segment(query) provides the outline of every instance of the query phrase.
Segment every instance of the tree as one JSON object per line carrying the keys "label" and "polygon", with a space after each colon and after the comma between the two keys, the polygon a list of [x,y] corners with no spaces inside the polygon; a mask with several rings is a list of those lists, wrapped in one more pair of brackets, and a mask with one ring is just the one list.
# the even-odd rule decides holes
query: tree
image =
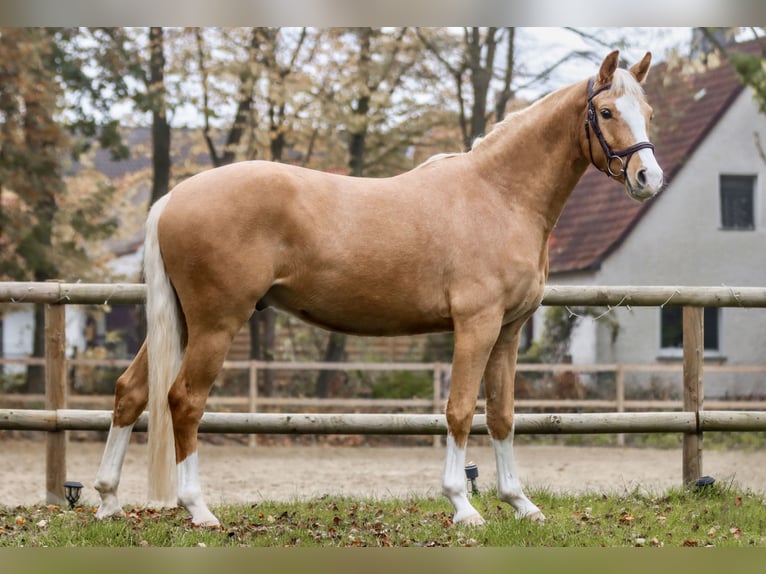
{"label": "tree", "polygon": [[[513,97],[512,82],[514,78],[514,52],[515,29],[490,27],[484,30],[478,27],[463,28],[462,40],[453,35],[449,31],[418,29],[418,36],[429,51],[448,72],[454,83],[459,115],[458,119],[465,150],[469,150],[476,138],[483,136],[487,130],[487,111],[491,85],[496,74],[495,62],[499,48],[504,39],[506,46],[506,54],[501,74],[502,84],[495,96],[495,118],[497,122],[503,118],[508,103]],[[470,94],[465,93],[466,86],[470,88]],[[469,106],[470,114],[466,113]]]}
{"label": "tree", "polygon": [[[64,165],[69,155],[78,160],[96,141],[116,159],[126,158],[129,151],[121,139],[119,119],[112,116],[111,107],[126,99],[132,99],[141,111],[156,111],[158,126],[164,119],[164,94],[162,78],[162,29],[151,29],[148,34],[153,46],[158,47],[149,58],[150,65],[145,67],[142,46],[146,45],[140,31],[117,28],[10,29],[2,31],[3,82],[0,88],[3,111],[2,173],[3,201],[12,194],[18,198],[15,221],[22,233],[14,234],[6,225],[2,226],[2,243],[14,245],[15,258],[3,262],[4,274],[12,272],[15,279],[29,278],[40,281],[54,278],[85,279],[98,272],[98,252],[93,243],[111,235],[117,224],[117,214],[111,210],[114,188],[107,184],[89,181],[82,166],[80,176],[67,184],[64,179]],[[35,321],[34,354],[39,357],[43,351],[43,333],[42,308],[37,308]],[[169,155],[163,168],[155,169],[155,195],[167,190]],[[30,368],[28,390],[38,393],[43,387],[42,375],[38,369]],[[169,129],[165,121],[166,147],[169,148]]]}
{"label": "tree", "polygon": [[151,27],[149,33],[149,49],[150,53],[149,70],[149,79],[147,87],[146,109],[152,114],[152,188],[150,205],[154,203],[168,192],[170,183],[171,157],[171,132],[167,117],[167,104],[165,78],[164,32],[162,27]]}
{"label": "tree", "polygon": [[[766,113],[766,69],[764,65],[766,58],[766,47],[765,28],[751,29],[752,34],[760,50],[749,52],[739,50],[736,45],[736,38],[740,28],[696,28],[695,32],[694,41],[699,57],[706,61],[711,48],[718,52],[736,71],[742,83],[749,87],[753,90],[753,95],[761,113]],[[762,158],[766,163],[766,152],[759,135],[756,131],[755,136],[756,145]]]}
{"label": "tree", "polygon": [[[57,200],[64,190],[61,160],[68,145],[67,135],[55,119],[62,90],[50,63],[55,50],[55,39],[47,29],[35,29],[3,29],[0,33],[0,110],[3,118],[2,139],[0,143],[0,183],[4,198],[6,193],[13,194],[24,208],[18,211],[25,216],[23,222],[15,221],[10,236],[6,235],[9,222],[2,218],[3,242],[14,248],[15,254],[9,258],[3,257],[4,276],[10,273],[17,278],[28,277],[36,281],[44,281],[58,277],[52,254],[53,223],[57,210]],[[34,356],[42,356],[44,351],[43,307],[37,304],[35,311],[36,328],[33,345]],[[44,372],[40,366],[28,369],[28,392],[44,392]]]}

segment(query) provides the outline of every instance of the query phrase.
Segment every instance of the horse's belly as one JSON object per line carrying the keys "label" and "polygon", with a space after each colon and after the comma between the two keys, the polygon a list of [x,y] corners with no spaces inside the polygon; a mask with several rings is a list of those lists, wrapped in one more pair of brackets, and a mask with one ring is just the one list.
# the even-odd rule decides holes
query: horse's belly
{"label": "horse's belly", "polygon": [[452,330],[452,322],[449,316],[439,312],[435,305],[419,305],[417,301],[411,300],[406,303],[387,301],[380,298],[340,293],[327,294],[323,296],[301,297],[275,286],[259,302],[258,308],[272,306],[287,312],[306,322],[331,330],[350,334],[372,336],[390,336],[416,334]]}

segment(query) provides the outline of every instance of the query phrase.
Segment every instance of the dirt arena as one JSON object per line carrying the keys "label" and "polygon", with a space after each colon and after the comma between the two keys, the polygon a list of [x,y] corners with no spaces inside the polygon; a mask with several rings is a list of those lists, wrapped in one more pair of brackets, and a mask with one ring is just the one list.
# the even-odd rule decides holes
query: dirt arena
{"label": "dirt arena", "polygon": [[[406,497],[410,495],[439,495],[444,449],[425,447],[350,447],[302,446],[280,447],[202,444],[200,448],[201,482],[210,505],[226,503],[253,503],[264,500],[287,501],[330,494],[377,497]],[[527,488],[544,488],[557,492],[623,492],[637,488],[648,493],[662,492],[681,483],[681,450],[669,450],[603,447],[540,446],[518,445],[517,457],[521,478]],[[45,442],[41,440],[0,440],[0,506],[39,504],[45,502]],[[766,458],[761,452],[725,451],[705,451],[702,471],[720,482],[732,483],[757,492],[766,492]],[[99,497],[92,487],[103,450],[103,442],[70,442],[67,451],[68,479],[84,483],[82,503],[96,505]],[[146,481],[146,445],[132,443],[127,455],[120,489],[121,501],[126,504],[141,504],[145,501]],[[493,488],[495,479],[494,456],[490,447],[471,447],[467,456],[478,464],[480,473],[479,490]]]}

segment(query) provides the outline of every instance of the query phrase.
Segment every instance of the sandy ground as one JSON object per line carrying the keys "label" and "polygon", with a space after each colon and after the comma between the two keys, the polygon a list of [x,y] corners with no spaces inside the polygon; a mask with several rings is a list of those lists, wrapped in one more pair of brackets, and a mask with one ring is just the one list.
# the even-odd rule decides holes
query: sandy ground
{"label": "sandy ground", "polygon": [[[264,500],[286,501],[329,494],[381,497],[439,494],[444,449],[425,447],[395,448],[301,446],[279,447],[202,444],[200,448],[201,482],[210,505],[226,503],[253,503]],[[559,492],[622,492],[638,488],[646,492],[661,492],[681,483],[681,450],[591,447],[535,446],[519,445],[516,450],[521,479],[527,488],[544,488]],[[39,504],[45,502],[45,441],[13,439],[0,441],[0,506]],[[766,455],[759,453],[706,451],[703,462],[704,474],[759,492],[766,492]],[[92,487],[104,444],[91,442],[70,442],[67,451],[67,479],[80,481],[85,485],[81,502],[96,505],[98,494]],[[127,455],[120,487],[121,503],[141,505],[145,501],[146,481],[146,445],[132,443]],[[496,475],[491,447],[469,446],[468,458],[478,463],[480,473],[479,490],[493,487]]]}

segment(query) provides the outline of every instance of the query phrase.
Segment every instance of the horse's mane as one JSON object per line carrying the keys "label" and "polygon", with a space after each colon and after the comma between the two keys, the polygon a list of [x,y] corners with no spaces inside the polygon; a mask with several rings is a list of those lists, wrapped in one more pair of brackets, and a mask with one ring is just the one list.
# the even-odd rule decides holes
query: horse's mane
{"label": "horse's mane", "polygon": [[[619,96],[624,94],[628,94],[640,99],[645,99],[645,94],[643,88],[633,75],[628,69],[618,68],[613,75],[611,86],[608,93],[615,96]],[[472,144],[471,149],[475,149],[488,140],[498,136],[498,133],[502,131],[502,127],[506,126],[514,122],[514,120],[547,98],[547,95],[537,100],[528,106],[516,111],[507,114],[504,119],[499,122],[484,136],[477,137]],[[441,153],[433,156],[424,161],[419,167],[424,166],[433,162],[459,155],[461,153]]]}
{"label": "horse's mane", "polygon": [[611,87],[609,91],[610,94],[617,95],[628,94],[640,99],[645,99],[645,94],[642,86],[628,70],[620,68],[615,71],[612,80]]}
{"label": "horse's mane", "polygon": [[453,152],[451,153],[440,153],[432,156],[428,158],[416,167],[421,167],[437,161],[453,157],[460,155],[460,152]]}
{"label": "horse's mane", "polygon": [[[645,99],[645,94],[643,88],[631,72],[626,69],[618,68],[613,75],[611,86],[608,93],[615,96],[626,94],[632,95],[640,99]],[[532,110],[539,104],[555,93],[554,91],[539,99],[528,106],[513,112],[507,114],[505,118],[496,124],[485,136],[476,138],[473,143],[472,149],[475,149],[489,139],[496,137],[502,129],[515,121],[520,117]]]}

